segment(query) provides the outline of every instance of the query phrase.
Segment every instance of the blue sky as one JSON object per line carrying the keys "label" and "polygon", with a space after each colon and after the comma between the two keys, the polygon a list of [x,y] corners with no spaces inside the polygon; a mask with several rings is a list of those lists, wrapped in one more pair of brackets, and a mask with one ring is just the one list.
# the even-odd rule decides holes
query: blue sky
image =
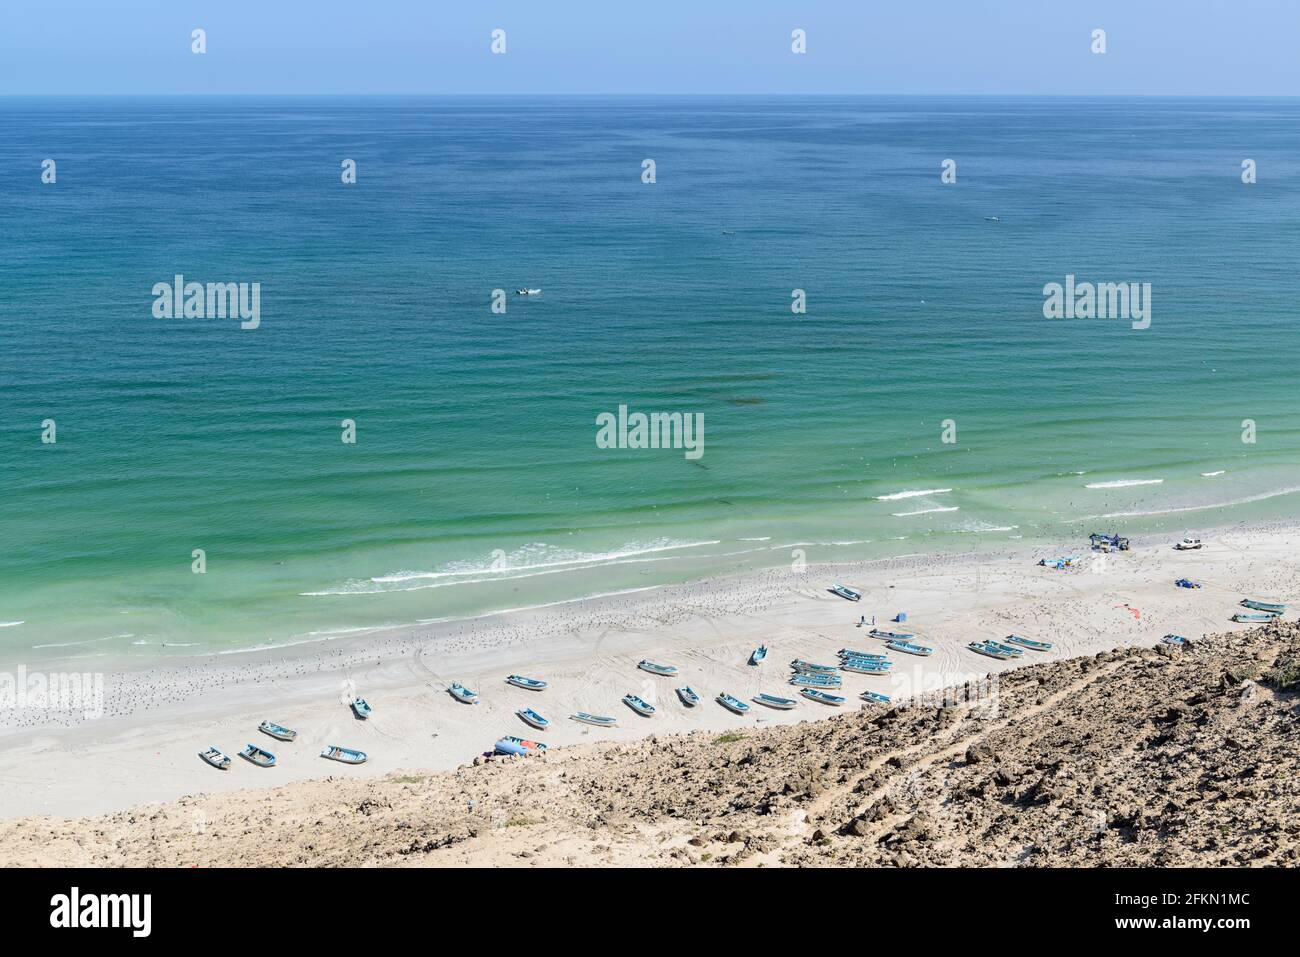
{"label": "blue sky", "polygon": [[[805,0],[796,3],[765,0],[509,0],[39,0],[7,0],[0,8],[0,94],[319,94],[608,93],[1145,94],[1300,95],[1300,0]],[[790,53],[790,32],[797,27],[807,30],[808,53],[800,57]],[[190,33],[197,26],[208,31],[207,55],[190,53]],[[491,30],[505,29],[508,53],[496,57],[489,52]],[[1099,56],[1089,52],[1091,31],[1106,29],[1108,52]]]}

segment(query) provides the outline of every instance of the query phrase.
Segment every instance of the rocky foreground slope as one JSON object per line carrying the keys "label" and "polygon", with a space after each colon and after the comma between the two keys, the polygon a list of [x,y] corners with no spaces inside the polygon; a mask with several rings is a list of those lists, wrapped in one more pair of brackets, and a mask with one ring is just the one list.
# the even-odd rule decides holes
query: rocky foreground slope
{"label": "rocky foreground slope", "polygon": [[1020,669],[962,699],[889,709],[873,705],[820,722],[731,734],[699,733],[626,745],[593,744],[524,760],[495,761],[450,772],[394,774],[382,779],[325,779],[268,790],[201,796],[80,821],[33,818],[0,824],[0,865],[612,865],[1083,866],[1300,865],[1300,624],[1273,624],[1247,633],[1207,636],[1184,648],[1129,649]]}

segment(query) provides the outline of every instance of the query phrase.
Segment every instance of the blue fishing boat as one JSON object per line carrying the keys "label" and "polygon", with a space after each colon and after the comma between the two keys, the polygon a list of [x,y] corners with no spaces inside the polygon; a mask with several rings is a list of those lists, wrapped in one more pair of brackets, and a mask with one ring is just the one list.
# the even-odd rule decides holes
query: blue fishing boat
{"label": "blue fishing boat", "polygon": [[649,660],[643,660],[638,663],[638,668],[653,674],[661,676],[676,676],[678,672],[677,666],[666,665],[653,662]]}
{"label": "blue fishing boat", "polygon": [[458,683],[453,682],[448,689],[449,693],[457,700],[469,704],[478,704],[479,697],[477,693]]}
{"label": "blue fishing boat", "polygon": [[357,718],[364,720],[368,719],[372,713],[372,708],[365,699],[357,697],[352,703],[351,706]]}
{"label": "blue fishing boat", "polygon": [[1274,621],[1279,617],[1277,613],[1266,612],[1248,613],[1237,612],[1230,619],[1235,622],[1264,623]]}
{"label": "blue fishing boat", "polygon": [[861,593],[840,583],[836,583],[828,590],[832,593],[838,596],[854,602],[860,601],[861,597]]}
{"label": "blue fishing boat", "polygon": [[688,707],[694,707],[699,704],[700,699],[698,695],[693,689],[688,686],[676,688],[676,693],[684,705]]}
{"label": "blue fishing boat", "polygon": [[875,629],[874,628],[869,632],[869,636],[888,641],[909,641],[917,636],[912,633],[900,633]]}
{"label": "blue fishing boat", "polygon": [[988,642],[973,641],[968,644],[968,648],[980,654],[1000,660],[1006,660],[1013,657],[1009,652],[999,647]]}
{"label": "blue fishing boat", "polygon": [[835,666],[826,665],[809,662],[799,659],[794,659],[790,664],[791,668],[798,672],[813,673],[834,673],[839,669]]}
{"label": "blue fishing boat", "polygon": [[1245,607],[1262,612],[1271,612],[1279,615],[1284,614],[1288,606],[1284,603],[1273,603],[1250,599],[1243,599],[1240,604]]}
{"label": "blue fishing boat", "polygon": [[622,700],[627,706],[642,716],[649,717],[654,715],[656,711],[655,706],[647,702],[639,696],[629,693],[624,696]]}
{"label": "blue fishing boat", "polygon": [[749,665],[758,665],[767,657],[768,650],[766,646],[760,645],[752,651],[749,660]]}
{"label": "blue fishing boat", "polygon": [[530,751],[546,751],[547,745],[543,743],[520,738],[516,736],[505,735],[500,740],[512,743]]}
{"label": "blue fishing boat", "polygon": [[886,645],[889,649],[900,652],[920,656],[929,656],[933,654],[933,648],[904,641],[890,641]]}
{"label": "blue fishing boat", "polygon": [[789,677],[792,683],[810,686],[829,686],[838,687],[842,682],[842,676],[838,674],[811,674],[796,672]]}
{"label": "blue fishing boat", "polygon": [[1007,644],[991,639],[987,639],[984,643],[1001,651],[1005,652],[1016,658],[1023,657],[1025,653],[1025,649],[1013,645]]}
{"label": "blue fishing boat", "polygon": [[883,654],[865,652],[847,648],[842,648],[837,654],[842,658],[851,658],[867,660],[887,660],[887,656]]}
{"label": "blue fishing boat", "polygon": [[329,745],[322,749],[320,757],[348,764],[361,764],[367,760],[367,754],[361,751],[333,745]]}
{"label": "blue fishing boat", "polygon": [[846,658],[841,666],[841,671],[865,674],[889,674],[892,668],[893,663],[889,661],[881,661]]}
{"label": "blue fishing boat", "polygon": [[526,723],[540,730],[544,730],[548,729],[550,724],[549,720],[531,708],[521,708],[516,711],[517,716]]}
{"label": "blue fishing boat", "polygon": [[541,691],[547,687],[547,682],[543,680],[534,679],[518,675],[509,675],[506,680],[509,684],[526,690]]}
{"label": "blue fishing boat", "polygon": [[259,730],[268,735],[282,741],[291,742],[296,738],[297,732],[279,725],[268,720],[264,720],[259,726]]}
{"label": "blue fishing boat", "polygon": [[571,716],[572,720],[582,723],[599,727],[611,727],[615,725],[617,720],[616,717],[596,715],[584,712],[578,712]]}
{"label": "blue fishing boat", "polygon": [[819,690],[810,688],[804,688],[799,692],[803,696],[820,703],[835,706],[839,706],[844,703],[845,698]]}
{"label": "blue fishing boat", "polygon": [[891,698],[887,695],[872,691],[863,691],[860,696],[862,700],[874,703],[887,704],[891,703]]}
{"label": "blue fishing boat", "polygon": [[754,696],[752,700],[757,703],[779,710],[788,710],[793,709],[797,703],[794,699],[783,698],[765,693],[761,693]]}
{"label": "blue fishing boat", "polygon": [[733,712],[739,715],[744,715],[748,713],[750,709],[748,704],[726,693],[719,693],[715,700],[724,707]]}
{"label": "blue fishing boat", "polygon": [[229,770],[231,766],[232,762],[230,758],[214,746],[210,746],[206,750],[199,752],[199,756],[206,762],[218,770]]}
{"label": "blue fishing boat", "polygon": [[1004,642],[1023,646],[1032,650],[1045,651],[1050,650],[1053,645],[1049,642],[1045,642],[1031,639],[1021,636],[1012,634],[1005,637]]}
{"label": "blue fishing boat", "polygon": [[254,765],[261,767],[273,767],[276,763],[276,758],[274,754],[250,743],[245,746],[240,752],[240,756],[244,758]]}
{"label": "blue fishing boat", "polygon": [[1168,634],[1162,637],[1161,642],[1166,644],[1175,645],[1182,645],[1186,644],[1187,640],[1184,636],[1173,634]]}

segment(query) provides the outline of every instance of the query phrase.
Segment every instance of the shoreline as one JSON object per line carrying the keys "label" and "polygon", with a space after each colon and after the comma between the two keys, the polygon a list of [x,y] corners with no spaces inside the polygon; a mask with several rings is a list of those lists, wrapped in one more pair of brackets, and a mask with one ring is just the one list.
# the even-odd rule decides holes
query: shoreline
{"label": "shoreline", "polygon": [[[722,730],[814,720],[860,706],[858,692],[878,689],[899,701],[1015,667],[966,650],[967,641],[1017,632],[1054,643],[1053,651],[1027,653],[1022,665],[1154,642],[1166,632],[1198,634],[1234,628],[1226,619],[1246,594],[1288,601],[1300,576],[1290,558],[1300,545],[1300,527],[1281,522],[1201,533],[1210,543],[1200,552],[1175,552],[1169,536],[1135,538],[1133,552],[1109,554],[1100,567],[1059,572],[1032,564],[1044,549],[956,555],[913,555],[845,565],[809,565],[802,574],[774,569],[410,628],[406,626],[300,645],[307,652],[286,656],[281,648],[124,666],[104,674],[105,716],[96,720],[28,711],[0,712],[0,817],[101,813],[198,793],[264,787],[332,776],[376,776],[404,768],[448,769],[466,764],[506,733],[561,745],[706,729]],[[929,659],[896,655],[891,678],[844,675],[844,710],[801,700],[796,710],[734,716],[712,702],[719,690],[747,699],[760,691],[792,697],[786,662],[795,657],[834,662],[836,649],[879,644],[853,625],[861,613],[884,624],[898,610],[910,614],[905,628],[936,649]],[[237,761],[229,772],[217,772],[200,762],[196,753],[212,743],[231,756],[250,741],[275,751],[281,763],[268,771]],[[327,763],[316,755],[325,743],[360,748],[372,759],[356,769]],[[294,744],[274,743],[255,729],[264,717],[301,731]],[[618,728],[595,730],[568,720],[578,710],[618,716]],[[654,699],[660,712],[650,719],[636,716],[619,700],[629,692]],[[635,668],[645,656],[679,666],[680,678],[656,678]],[[504,684],[511,671],[545,678],[551,687],[536,694]],[[461,705],[444,691],[453,679],[479,691],[481,705]],[[355,720],[343,700],[353,693],[366,697],[376,711],[367,723]],[[513,712],[533,706],[552,721],[546,733],[527,728]],[[862,590],[862,602],[849,603],[824,591],[836,579]],[[690,683],[704,699],[694,710],[682,707],[671,689]],[[757,643],[773,649],[762,668],[744,662]],[[1207,587],[1195,591],[1173,588],[1174,577],[1204,579]],[[1090,555],[1085,543],[1059,553]]]}

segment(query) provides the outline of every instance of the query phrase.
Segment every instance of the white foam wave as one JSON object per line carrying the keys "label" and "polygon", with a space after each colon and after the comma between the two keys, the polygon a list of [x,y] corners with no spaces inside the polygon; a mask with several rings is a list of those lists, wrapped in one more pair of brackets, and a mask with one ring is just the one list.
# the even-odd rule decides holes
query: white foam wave
{"label": "white foam wave", "polygon": [[908,517],[927,514],[953,512],[958,511],[960,507],[954,506],[952,507],[939,507],[912,511],[900,513],[892,513],[893,517]]}
{"label": "white foam wave", "polygon": [[14,627],[22,625],[27,622],[20,620],[18,621],[0,622],[0,628]]}
{"label": "white foam wave", "polygon": [[935,488],[937,489],[913,490],[907,490],[876,497],[877,501],[891,501],[916,497],[920,497],[944,493],[952,492],[953,488]]}
{"label": "white foam wave", "polygon": [[1162,484],[1164,479],[1131,479],[1129,480],[1118,480],[1107,482],[1092,483],[1085,485],[1085,488],[1092,489],[1104,489]]}
{"label": "white foam wave", "polygon": [[1206,472],[1200,473],[1202,477],[1216,477],[1225,474],[1227,470],[1217,470],[1219,471]]}
{"label": "white foam wave", "polygon": [[1174,514],[1240,506],[1300,492],[1300,486],[1287,488],[1259,494],[1227,502],[1211,503],[1192,506],[1185,506],[1151,510],[1118,512],[1083,517],[1072,521],[1089,521],[1113,518],[1148,517],[1169,514]]}

